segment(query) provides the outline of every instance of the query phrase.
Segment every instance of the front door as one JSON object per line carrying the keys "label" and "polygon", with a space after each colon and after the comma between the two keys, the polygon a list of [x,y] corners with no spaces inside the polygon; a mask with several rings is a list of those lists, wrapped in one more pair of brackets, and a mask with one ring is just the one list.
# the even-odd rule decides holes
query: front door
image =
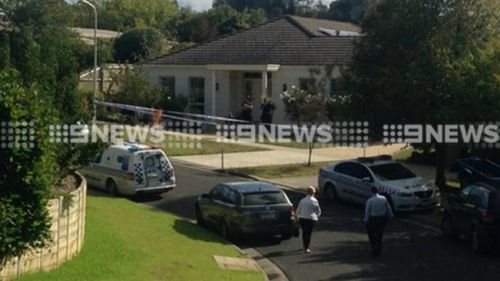
{"label": "front door", "polygon": [[252,79],[246,78],[245,80],[244,78],[243,89],[243,93],[242,100],[244,101],[248,99],[250,100],[253,107],[252,114],[252,118],[254,122],[259,122],[260,120],[260,110],[261,88],[261,80],[259,79]]}

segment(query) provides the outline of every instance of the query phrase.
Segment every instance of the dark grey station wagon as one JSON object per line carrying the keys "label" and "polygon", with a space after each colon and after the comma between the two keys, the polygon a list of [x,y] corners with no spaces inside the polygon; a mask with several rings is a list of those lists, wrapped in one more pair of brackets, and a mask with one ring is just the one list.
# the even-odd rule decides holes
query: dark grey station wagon
{"label": "dark grey station wagon", "polygon": [[195,205],[197,223],[202,226],[211,225],[215,226],[225,238],[230,239],[245,234],[257,234],[273,236],[280,235],[282,239],[289,239],[294,234],[295,228],[294,211],[293,206],[286,194],[279,188],[269,183],[263,182],[234,182],[232,183],[221,183],[216,185],[208,194],[204,194],[199,197]]}

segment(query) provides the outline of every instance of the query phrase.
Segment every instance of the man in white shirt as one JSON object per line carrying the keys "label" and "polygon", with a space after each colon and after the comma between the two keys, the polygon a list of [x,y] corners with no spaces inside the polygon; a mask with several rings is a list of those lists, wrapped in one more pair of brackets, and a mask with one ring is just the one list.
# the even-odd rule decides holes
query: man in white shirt
{"label": "man in white shirt", "polygon": [[318,221],[318,218],[321,214],[321,209],[319,205],[318,200],[314,197],[315,193],[315,187],[309,186],[306,191],[308,195],[302,199],[299,203],[296,213],[297,216],[302,229],[302,235],[304,251],[306,254],[311,252],[309,248],[313,229],[316,221]]}
{"label": "man in white shirt", "polygon": [[372,193],[372,197],[368,199],[365,206],[365,210],[364,221],[367,226],[367,230],[372,250],[372,254],[375,256],[379,256],[381,254],[382,250],[383,233],[388,220],[393,218],[393,213],[387,198],[379,194],[378,188],[374,186],[371,189]]}

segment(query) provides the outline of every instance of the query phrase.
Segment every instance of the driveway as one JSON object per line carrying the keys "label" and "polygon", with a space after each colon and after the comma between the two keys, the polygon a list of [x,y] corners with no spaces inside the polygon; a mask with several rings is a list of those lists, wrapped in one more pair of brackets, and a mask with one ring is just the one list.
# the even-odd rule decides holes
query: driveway
{"label": "driveway", "polygon": [[[412,280],[440,281],[447,280],[459,281],[482,280],[497,280],[500,275],[500,259],[496,257],[485,257],[472,254],[465,241],[449,241],[442,238],[440,233],[428,228],[423,228],[407,223],[400,219],[395,220],[388,226],[383,256],[377,258],[371,257],[362,221],[362,210],[360,206],[345,204],[335,205],[322,204],[324,213],[313,237],[312,254],[304,254],[301,250],[301,239],[292,239],[284,242],[255,239],[238,243],[242,247],[254,247],[265,256],[270,259],[282,269],[292,281],[349,280]],[[150,199],[145,203],[187,218],[194,219],[194,203],[197,196],[207,191],[215,184],[221,182],[248,180],[232,176],[223,175],[184,163],[174,162],[178,184],[176,189],[157,198]],[[287,191],[295,205],[303,195],[294,192]]]}

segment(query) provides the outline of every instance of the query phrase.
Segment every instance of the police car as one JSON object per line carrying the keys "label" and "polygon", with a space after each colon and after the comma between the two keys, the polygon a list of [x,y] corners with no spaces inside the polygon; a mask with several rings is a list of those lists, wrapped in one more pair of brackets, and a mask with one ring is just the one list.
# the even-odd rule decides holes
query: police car
{"label": "police car", "polygon": [[86,178],[89,185],[106,190],[110,193],[114,195],[120,194],[127,195],[146,193],[162,193],[173,189],[176,185],[176,181],[173,166],[165,154],[162,150],[151,146],[132,143],[124,143],[110,146],[95,158],[91,164],[81,170],[81,174]]}
{"label": "police car", "polygon": [[355,160],[342,162],[321,168],[318,180],[318,185],[323,196],[328,201],[335,201],[339,199],[364,204],[371,195],[371,187],[376,186],[388,199],[395,211],[406,211],[422,209],[430,209],[440,205],[440,193],[437,187],[425,180],[417,176],[399,163],[392,160],[391,156],[387,155],[382,156],[362,158]]}

